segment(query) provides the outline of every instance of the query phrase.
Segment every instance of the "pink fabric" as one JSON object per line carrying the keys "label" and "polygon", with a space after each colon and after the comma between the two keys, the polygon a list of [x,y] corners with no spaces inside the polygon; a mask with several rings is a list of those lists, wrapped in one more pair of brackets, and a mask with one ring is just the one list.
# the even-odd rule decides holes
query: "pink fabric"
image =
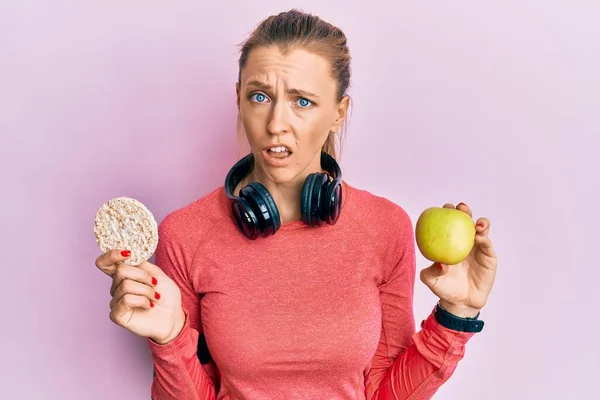
{"label": "pink fabric", "polygon": [[[429,399],[451,375],[464,353],[464,346],[472,335],[443,328],[430,314],[416,333],[412,304],[416,272],[413,228],[409,217],[401,207],[390,201],[344,183],[344,198],[341,217],[336,225],[311,228],[298,221],[285,224],[275,236],[250,241],[241,234],[231,219],[223,188],[219,188],[193,203],[168,215],[160,225],[160,240],[155,262],[181,287],[186,321],[184,329],[174,341],[162,346],[149,340],[156,371],[151,392],[154,400],[221,399],[369,399]],[[201,366],[196,354],[199,332],[204,332],[214,362]]]}

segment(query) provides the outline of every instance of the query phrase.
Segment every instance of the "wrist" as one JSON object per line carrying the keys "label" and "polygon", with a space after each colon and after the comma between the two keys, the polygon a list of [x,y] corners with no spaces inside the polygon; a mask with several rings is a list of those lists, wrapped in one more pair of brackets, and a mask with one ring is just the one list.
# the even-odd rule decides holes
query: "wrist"
{"label": "wrist", "polygon": [[161,345],[165,345],[176,339],[180,334],[183,329],[186,320],[186,316],[182,308],[177,315],[174,323],[170,333],[166,337],[162,338],[150,338],[155,342]]}
{"label": "wrist", "polygon": [[475,318],[480,314],[481,309],[476,308],[466,305],[456,304],[442,300],[440,300],[439,303],[440,306],[449,313],[457,317],[464,318]]}
{"label": "wrist", "polygon": [[475,313],[475,309],[472,307],[456,306],[456,304],[451,304],[447,306],[450,307],[451,311],[445,309],[441,302],[438,303],[434,310],[434,318],[440,325],[453,331],[473,333],[479,332],[483,329],[484,321],[478,320],[479,312]]}

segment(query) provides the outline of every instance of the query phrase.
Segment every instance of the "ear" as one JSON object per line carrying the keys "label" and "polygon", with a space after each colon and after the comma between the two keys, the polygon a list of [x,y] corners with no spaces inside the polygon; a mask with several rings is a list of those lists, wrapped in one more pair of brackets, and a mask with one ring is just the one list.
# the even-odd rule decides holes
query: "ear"
{"label": "ear", "polygon": [[236,102],[238,110],[239,112],[240,102],[240,86],[239,82],[236,82]]}
{"label": "ear", "polygon": [[332,132],[338,132],[341,128],[343,123],[347,117],[349,106],[350,99],[348,95],[347,95],[342,98],[339,104],[337,110],[337,114],[331,129]]}

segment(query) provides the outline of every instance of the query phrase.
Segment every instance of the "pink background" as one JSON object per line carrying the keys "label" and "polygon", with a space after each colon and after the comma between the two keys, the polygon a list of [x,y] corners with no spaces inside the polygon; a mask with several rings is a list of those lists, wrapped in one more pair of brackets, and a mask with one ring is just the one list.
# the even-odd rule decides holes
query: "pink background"
{"label": "pink background", "polygon": [[[478,216],[489,216],[500,261],[497,283],[483,315],[487,328],[469,343],[466,357],[435,399],[587,399],[595,397],[600,361],[598,322],[598,189],[600,129],[600,7],[598,1],[504,1],[425,2],[272,1],[155,1],[51,2],[6,0],[0,7],[0,142],[2,181],[0,246],[2,269],[2,306],[0,399],[148,399],[152,368],[145,341],[114,325],[108,318],[109,280],[92,264],[99,252],[92,233],[94,213],[103,202],[118,195],[132,196],[148,204],[160,221],[168,212],[189,203],[221,183],[237,155],[234,87],[237,57],[236,46],[261,18],[295,6],[317,13],[346,30],[354,59],[354,107],[341,163],[348,181],[401,204],[415,220],[425,207],[466,201]],[[418,322],[428,314],[437,299],[417,281],[415,310]],[[419,257],[418,268],[428,265]]]}

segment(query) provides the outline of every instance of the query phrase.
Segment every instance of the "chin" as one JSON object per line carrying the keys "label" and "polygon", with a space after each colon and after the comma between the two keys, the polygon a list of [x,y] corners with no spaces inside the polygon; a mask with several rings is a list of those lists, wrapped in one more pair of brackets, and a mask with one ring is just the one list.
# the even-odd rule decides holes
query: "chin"
{"label": "chin", "polygon": [[265,172],[266,177],[271,181],[277,184],[283,184],[290,183],[294,182],[297,178],[298,172],[295,168],[291,167],[277,168],[267,166]]}

